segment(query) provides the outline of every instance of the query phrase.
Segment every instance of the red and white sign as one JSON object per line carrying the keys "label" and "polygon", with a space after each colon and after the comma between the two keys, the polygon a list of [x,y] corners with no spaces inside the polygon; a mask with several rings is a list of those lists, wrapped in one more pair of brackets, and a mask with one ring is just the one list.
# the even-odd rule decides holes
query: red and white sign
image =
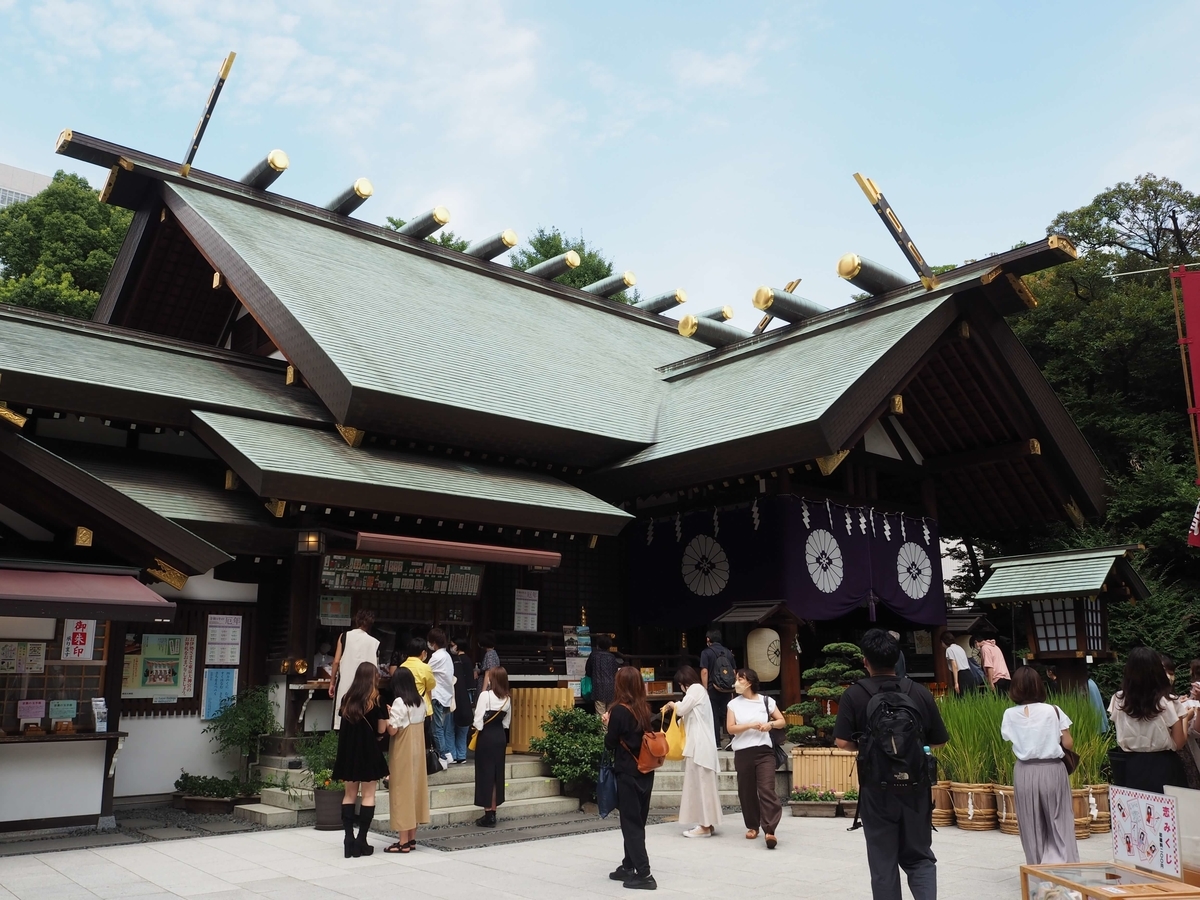
{"label": "red and white sign", "polygon": [[68,619],[64,621],[64,631],[61,658],[65,660],[93,660],[94,642],[97,620]]}
{"label": "red and white sign", "polygon": [[1170,796],[1115,786],[1110,786],[1110,804],[1114,859],[1117,862],[1155,871],[1181,879],[1181,868],[1176,799]]}

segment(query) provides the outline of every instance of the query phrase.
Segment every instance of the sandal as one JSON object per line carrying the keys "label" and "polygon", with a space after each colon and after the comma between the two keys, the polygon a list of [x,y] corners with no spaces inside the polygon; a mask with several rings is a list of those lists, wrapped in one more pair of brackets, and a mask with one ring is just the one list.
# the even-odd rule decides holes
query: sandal
{"label": "sandal", "polygon": [[417,842],[415,839],[411,839],[411,840],[405,843],[404,846],[411,850],[415,849]]}
{"label": "sandal", "polygon": [[767,849],[772,850],[777,846],[777,838],[773,835],[769,834],[765,836],[766,845]]}
{"label": "sandal", "polygon": [[407,843],[403,845],[399,851],[400,853],[405,854],[411,853],[414,847]]}
{"label": "sandal", "polygon": [[756,829],[747,830],[747,831],[745,836],[747,840],[755,840],[758,835],[758,830]]}
{"label": "sandal", "polygon": [[384,853],[400,853],[405,852],[404,847],[400,842],[397,842],[384,848]]}

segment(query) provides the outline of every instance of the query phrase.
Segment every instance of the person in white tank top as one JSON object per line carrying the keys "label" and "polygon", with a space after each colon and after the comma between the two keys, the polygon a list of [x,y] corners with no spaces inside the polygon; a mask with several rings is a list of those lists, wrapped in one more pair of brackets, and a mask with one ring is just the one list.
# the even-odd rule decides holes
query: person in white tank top
{"label": "person in white tank top", "polygon": [[[359,665],[363,662],[370,662],[377,665],[379,641],[368,633],[374,622],[374,615],[370,610],[360,609],[355,615],[355,628],[345,633],[338,641],[332,668],[332,678],[329,694],[334,700],[334,711],[333,728],[339,731],[341,722],[339,712],[344,695],[348,690]],[[345,677],[338,678],[340,673],[345,673]]]}

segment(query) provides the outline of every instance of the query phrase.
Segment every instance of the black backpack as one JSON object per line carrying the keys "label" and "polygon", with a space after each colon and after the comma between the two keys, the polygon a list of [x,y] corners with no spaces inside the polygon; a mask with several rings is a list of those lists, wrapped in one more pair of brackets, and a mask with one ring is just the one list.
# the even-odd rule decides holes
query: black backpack
{"label": "black backpack", "polygon": [[721,645],[715,645],[714,652],[716,657],[708,679],[709,686],[715,690],[723,692],[732,692],[736,678],[736,670],[732,654],[728,649]]}
{"label": "black backpack", "polygon": [[931,787],[930,757],[924,752],[926,725],[921,709],[911,697],[912,682],[908,677],[879,683],[863,680],[856,683],[870,695],[865,714],[866,728],[858,740],[858,762],[860,789],[875,789],[901,797],[914,798]]}

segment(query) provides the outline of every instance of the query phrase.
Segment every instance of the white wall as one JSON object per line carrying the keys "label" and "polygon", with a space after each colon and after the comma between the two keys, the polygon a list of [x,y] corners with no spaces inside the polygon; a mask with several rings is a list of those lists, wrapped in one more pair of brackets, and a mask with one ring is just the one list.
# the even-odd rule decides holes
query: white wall
{"label": "white wall", "polygon": [[239,768],[238,754],[219,755],[209,735],[200,733],[205,724],[198,715],[161,717],[121,717],[119,729],[129,733],[117,762],[115,781],[115,797],[171,793],[181,768],[193,775],[211,775],[226,777]]}

